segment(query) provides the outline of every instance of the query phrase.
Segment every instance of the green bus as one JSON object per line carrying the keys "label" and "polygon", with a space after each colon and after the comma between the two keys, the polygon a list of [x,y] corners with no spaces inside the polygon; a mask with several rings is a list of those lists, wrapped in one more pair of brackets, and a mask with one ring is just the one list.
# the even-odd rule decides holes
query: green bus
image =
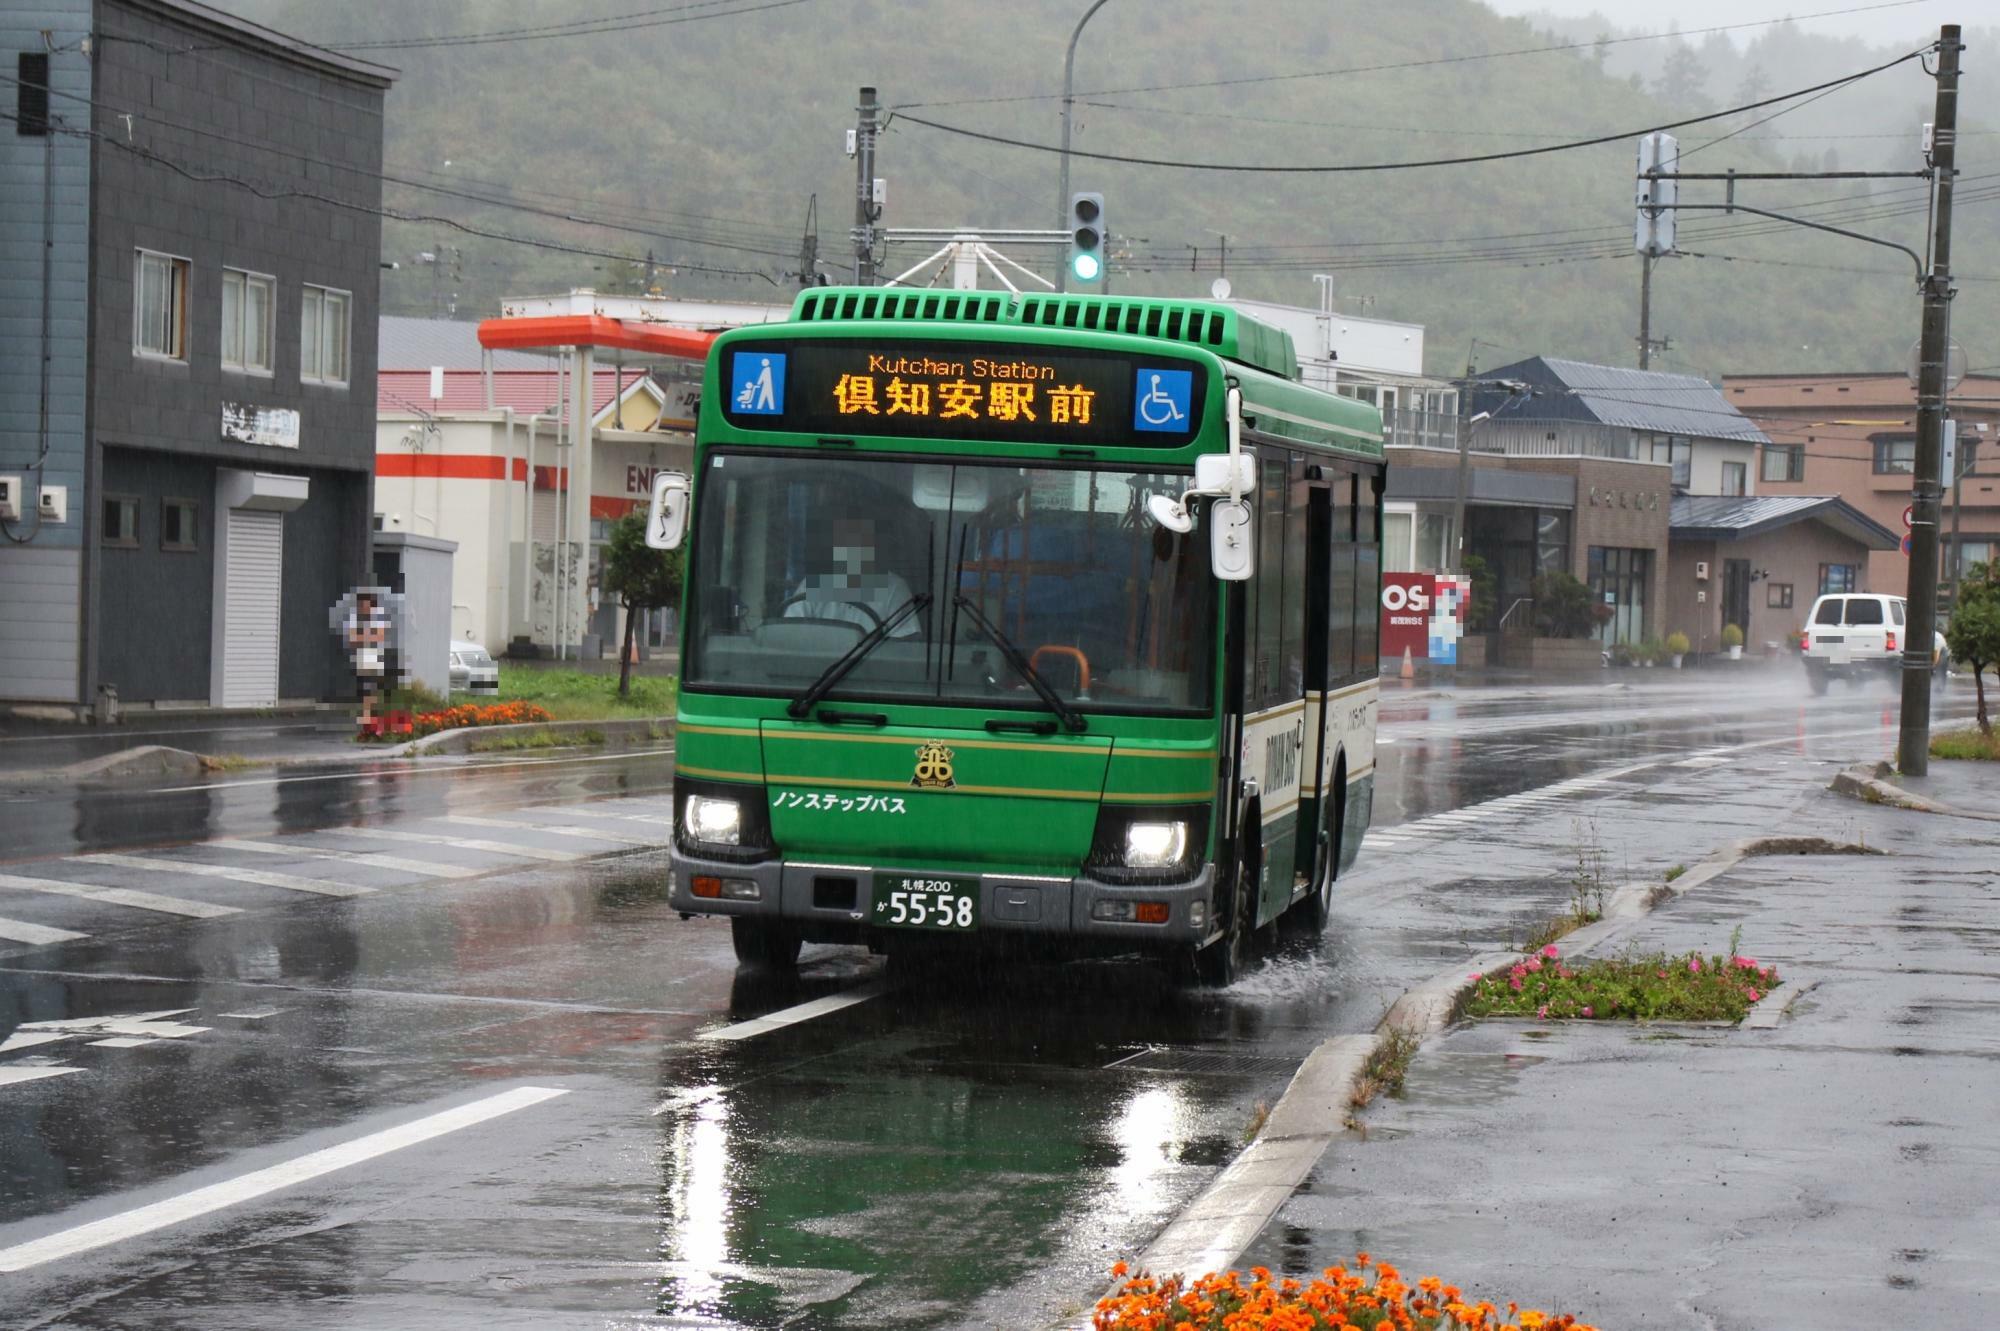
{"label": "green bus", "polygon": [[647,538],[657,548],[687,547],[670,899],[681,913],[727,915],[744,965],[791,969],[804,941],[861,943],[894,957],[965,940],[1014,943],[1039,956],[1150,951],[1212,984],[1228,984],[1245,964],[1252,933],[1279,922],[1316,934],[1326,926],[1335,878],[1353,862],[1370,819],[1376,709],[1383,424],[1375,407],[1301,385],[1290,336],[1222,304],[1178,300],[824,287],[801,294],[788,321],[725,332],[708,357],[692,476],[659,476]]}

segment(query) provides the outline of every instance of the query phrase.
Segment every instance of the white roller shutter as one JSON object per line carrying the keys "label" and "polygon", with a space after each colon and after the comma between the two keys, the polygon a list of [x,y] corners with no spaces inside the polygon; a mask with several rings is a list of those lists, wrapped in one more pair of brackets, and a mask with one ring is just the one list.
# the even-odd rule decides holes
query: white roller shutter
{"label": "white roller shutter", "polygon": [[227,564],[225,573],[222,704],[231,707],[272,706],[278,700],[283,531],[283,513],[234,508],[227,510]]}

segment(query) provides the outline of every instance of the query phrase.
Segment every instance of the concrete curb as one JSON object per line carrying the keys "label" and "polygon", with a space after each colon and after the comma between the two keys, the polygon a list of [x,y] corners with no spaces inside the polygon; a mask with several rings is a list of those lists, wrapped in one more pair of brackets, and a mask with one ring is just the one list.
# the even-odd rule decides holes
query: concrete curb
{"label": "concrete curb", "polygon": [[195,776],[204,770],[204,760],[201,755],[174,747],[150,744],[137,746],[77,762],[44,774],[44,779],[68,782],[85,782],[135,776]]}
{"label": "concrete curb", "polygon": [[670,739],[675,731],[675,717],[665,716],[633,719],[537,722],[497,726],[469,727],[443,731],[384,751],[392,756],[416,756],[469,753],[477,742],[506,736],[545,733],[563,736],[595,732],[601,734],[607,746],[617,743],[627,744],[653,738],[656,731]]}
{"label": "concrete curb", "polygon": [[[1331,1036],[1308,1056],[1270,1114],[1260,1135],[1154,1239],[1133,1266],[1142,1273],[1196,1275],[1228,1268],[1310,1172],[1346,1123],[1346,1108],[1367,1058],[1381,1038],[1394,1031],[1423,1040],[1442,1031],[1456,1016],[1477,982],[1472,976],[1503,970],[1530,954],[1510,951],[1482,955],[1403,992],[1370,1034]],[[1564,935],[1562,951],[1569,956],[1583,956],[1615,940],[1654,909],[1716,879],[1747,858],[1776,854],[1857,853],[1814,838],[1770,837],[1733,841],[1669,883],[1638,882],[1622,885],[1607,899],[1603,919]],[[1743,1025],[1754,1030],[1776,1027],[1795,1000],[1819,982],[1788,975],[1773,996],[1784,995],[1786,1001],[1765,1013],[1761,999]]]}
{"label": "concrete curb", "polygon": [[2000,822],[2000,815],[1963,809],[1905,790],[1890,779],[1895,769],[1886,761],[1872,765],[1856,764],[1838,772],[1827,787],[1834,793],[1866,802],[1937,815]]}

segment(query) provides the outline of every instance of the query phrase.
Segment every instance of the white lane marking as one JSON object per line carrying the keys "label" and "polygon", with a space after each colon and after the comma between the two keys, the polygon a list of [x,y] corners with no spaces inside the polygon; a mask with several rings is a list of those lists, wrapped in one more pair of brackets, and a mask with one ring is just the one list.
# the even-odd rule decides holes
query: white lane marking
{"label": "white lane marking", "polygon": [[845,992],[820,998],[761,1017],[724,1027],[700,1032],[696,1038],[709,1041],[738,1041],[769,1033],[871,1000],[887,991],[886,982],[874,981]]}
{"label": "white lane marking", "polygon": [[440,845],[548,862],[567,862],[586,857],[588,852],[539,848],[494,841],[458,838],[441,835],[394,831],[385,828],[344,826],[322,829],[326,833],[436,846]]}
{"label": "white lane marking", "polygon": [[450,824],[511,830],[533,831],[568,837],[588,839],[633,845],[651,846],[661,844],[658,839],[596,829],[563,827],[522,819],[506,819],[461,815],[454,815],[436,819]]}
{"label": "white lane marking", "polygon": [[0,1066],[0,1086],[4,1086],[84,1071],[82,1068],[69,1066],[19,1065]]}
{"label": "white lane marking", "polygon": [[4,918],[0,918],[0,939],[30,944],[41,945],[77,940],[88,936],[82,933]]}
{"label": "white lane marking", "polygon": [[266,1008],[217,1014],[219,1018],[252,1021],[262,1020],[279,1014],[289,1009],[271,1007]]}
{"label": "white lane marking", "polygon": [[90,1047],[130,1048],[155,1043],[156,1039],[148,1037],[115,1036],[89,1042]]}
{"label": "white lane marking", "polygon": [[192,918],[213,918],[240,913],[240,908],[170,897],[145,891],[0,873],[0,889],[32,891],[65,896]]}
{"label": "white lane marking", "polygon": [[575,765],[627,760],[636,757],[668,755],[674,752],[673,745],[658,748],[630,749],[611,754],[503,761],[425,765],[411,759],[356,757],[356,763],[395,763],[399,765],[378,769],[360,767],[356,770],[332,773],[241,780],[152,789],[149,793],[181,793],[232,788],[335,781],[358,781],[368,785],[378,773],[393,774],[399,783],[413,777],[462,775],[464,771],[486,772],[547,765]]}
{"label": "white lane marking", "polygon": [[34,1047],[38,1045],[70,1038],[68,1034],[63,1032],[47,1032],[25,1033],[17,1030],[0,1043],[0,1053],[7,1053]]}
{"label": "white lane marking", "polygon": [[373,852],[363,852],[311,846],[274,844],[233,838],[221,838],[199,844],[210,847],[245,852],[290,856],[296,858],[322,858],[442,878],[460,878],[478,876],[482,871],[476,868],[412,859]]}
{"label": "white lane marking", "polygon": [[0,1272],[19,1271],[127,1240],[217,1211],[470,1127],[569,1093],[563,1089],[526,1085],[387,1129],[99,1220],[71,1227],[0,1251]]}
{"label": "white lane marking", "polygon": [[167,1021],[166,1018],[182,1015],[194,1009],[179,1009],[125,1014],[113,1014],[22,1023],[20,1030],[32,1032],[54,1032],[66,1038],[88,1034],[178,1039],[206,1032],[211,1028]]}
{"label": "white lane marking", "polygon": [[288,874],[192,861],[111,853],[96,853],[73,857],[79,862],[220,879],[332,897],[351,897],[374,893],[373,887],[306,878]]}

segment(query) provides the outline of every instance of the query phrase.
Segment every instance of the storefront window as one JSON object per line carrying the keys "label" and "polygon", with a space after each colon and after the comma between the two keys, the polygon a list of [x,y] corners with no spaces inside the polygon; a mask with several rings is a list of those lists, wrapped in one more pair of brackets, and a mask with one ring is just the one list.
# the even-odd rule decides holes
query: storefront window
{"label": "storefront window", "polygon": [[1646,601],[1652,551],[1644,549],[1591,546],[1588,557],[1588,584],[1594,600],[1611,608],[1611,617],[1601,625],[1598,636],[1605,644],[1636,643],[1645,637]]}
{"label": "storefront window", "polygon": [[1385,571],[1396,572],[1418,571],[1411,557],[1411,544],[1414,513],[1409,511],[1385,511],[1383,518],[1383,566]]}

